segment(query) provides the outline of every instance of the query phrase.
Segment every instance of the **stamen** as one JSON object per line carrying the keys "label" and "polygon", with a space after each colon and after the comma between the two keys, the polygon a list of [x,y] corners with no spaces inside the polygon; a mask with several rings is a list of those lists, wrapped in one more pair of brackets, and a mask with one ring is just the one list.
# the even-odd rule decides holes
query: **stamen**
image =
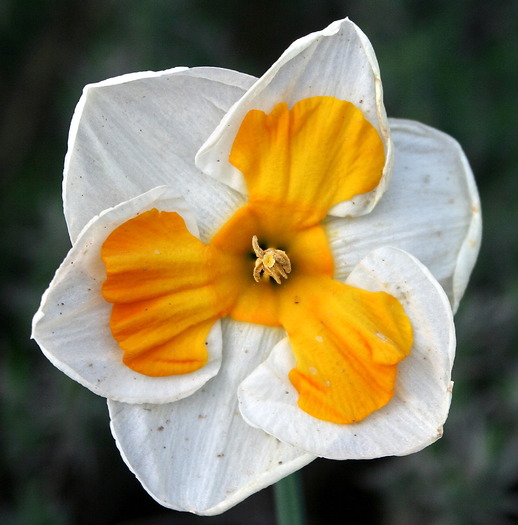
{"label": "stamen", "polygon": [[253,273],[253,276],[256,282],[260,282],[262,280],[266,280],[270,277],[274,279],[277,284],[281,284],[281,276],[286,279],[291,271],[291,263],[286,253],[282,250],[271,248],[263,250],[259,245],[257,236],[254,235],[252,239],[252,246],[257,257]]}

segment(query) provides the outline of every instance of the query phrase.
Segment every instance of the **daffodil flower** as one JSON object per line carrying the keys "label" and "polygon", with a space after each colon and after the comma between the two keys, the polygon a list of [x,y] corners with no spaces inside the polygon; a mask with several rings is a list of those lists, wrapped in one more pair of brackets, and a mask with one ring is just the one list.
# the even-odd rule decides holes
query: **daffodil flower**
{"label": "daffodil flower", "polygon": [[458,144],[447,135],[416,122],[386,119],[378,64],[367,37],[347,18],[295,42],[260,79],[218,68],[184,68],[127,75],[86,87],[72,120],[64,179],[64,210],[73,246],[44,296],[34,320],[33,335],[48,358],[66,374],[108,400],[112,431],[125,462],[155,499],[167,507],[203,514],[217,514],[320,456],[333,459],[368,458],[415,453],[440,437],[450,404],[455,343],[453,315],[466,286],[480,243],[479,201],[470,168]]}

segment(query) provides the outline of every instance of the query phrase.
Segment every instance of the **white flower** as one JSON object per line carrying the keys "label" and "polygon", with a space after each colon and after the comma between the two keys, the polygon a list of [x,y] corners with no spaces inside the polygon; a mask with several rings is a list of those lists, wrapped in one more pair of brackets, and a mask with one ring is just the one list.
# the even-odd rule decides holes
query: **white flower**
{"label": "white flower", "polygon": [[[452,312],[462,296],[479,249],[481,225],[478,197],[471,170],[458,144],[447,135],[416,122],[386,119],[377,61],[367,37],[347,18],[295,42],[260,80],[236,72],[213,68],[184,68],[127,75],[86,87],[72,121],[64,178],[64,210],[73,246],[45,294],[33,324],[33,335],[49,359],[66,374],[108,400],[112,430],[124,460],[154,498],[167,507],[203,514],[217,514],[320,456],[341,459],[404,455],[421,449],[440,437],[450,404],[455,340]],[[251,250],[254,235],[262,246]]]}

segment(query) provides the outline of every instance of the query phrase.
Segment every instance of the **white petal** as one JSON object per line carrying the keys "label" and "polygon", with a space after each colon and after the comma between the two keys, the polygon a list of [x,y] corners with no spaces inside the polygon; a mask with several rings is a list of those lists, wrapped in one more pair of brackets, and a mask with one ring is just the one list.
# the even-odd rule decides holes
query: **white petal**
{"label": "white petal", "polygon": [[203,241],[227,218],[229,208],[234,209],[241,205],[243,197],[201,173],[193,164],[196,151],[217,125],[226,111],[255,80],[250,76],[227,70],[212,68],[178,68],[167,71],[135,73],[87,86],[78,104],[71,124],[68,149],[65,164],[63,189],[65,214],[72,242],[91,218],[103,210],[143,193],[156,186],[166,184],[175,187],[178,196],[184,197],[195,213]]}
{"label": "white petal", "polygon": [[353,219],[330,219],[326,225],[331,247],[335,260],[337,279],[344,280],[353,268],[366,254],[382,245],[391,245],[409,252],[421,260],[430,270],[446,291],[455,311],[465,290],[480,247],[481,229],[480,203],[473,175],[465,156],[458,143],[449,136],[437,130],[413,121],[390,119],[391,130],[395,148],[395,164],[388,190],[371,214]]}
{"label": "white petal", "polygon": [[122,352],[111,333],[109,323],[112,305],[106,302],[101,294],[101,287],[106,278],[105,266],[100,257],[100,248],[109,233],[125,221],[139,213],[157,207],[166,211],[175,211],[182,215],[190,232],[197,236],[196,222],[185,201],[175,198],[176,192],[167,187],[158,187],[138,197],[105,211],[88,223],[60,267],[42,299],[41,305],[33,320],[33,337],[38,343],[44,353],[54,365],[72,378],[99,395],[127,402],[142,403],[147,402],[159,403],[170,402],[187,396],[199,388],[218,372],[221,362],[221,328],[217,321],[208,337],[209,361],[202,369],[189,374],[157,378],[141,375],[122,363]]}
{"label": "white petal", "polygon": [[221,513],[253,493],[273,483],[310,462],[314,457],[245,424],[238,410],[236,391],[239,383],[260,363],[283,334],[283,330],[241,323],[225,319],[223,323],[224,357],[220,373],[190,398],[166,405],[130,405],[109,401],[112,429],[123,458],[149,493],[164,506],[206,515]]}
{"label": "white petal", "polygon": [[404,455],[420,450],[442,436],[442,426],[448,414],[451,396],[451,383],[450,378],[455,346],[455,338],[452,314],[446,295],[425,267],[409,254],[394,248],[382,248],[370,254],[356,267],[347,280],[348,284],[373,291],[386,291],[400,300],[412,323],[414,335],[414,344],[410,355],[399,364],[394,398],[384,407],[357,424],[341,425],[318,420],[299,409],[297,403],[298,394],[288,379],[288,374],[295,364],[287,337],[276,345],[269,358],[242,383],[238,392],[241,412],[246,420],[280,439],[320,456],[336,459],[366,459],[391,455]]}
{"label": "white petal", "polygon": [[243,176],[228,160],[234,139],[244,117],[249,110],[256,109],[269,113],[278,102],[286,102],[290,108],[299,100],[314,96],[330,96],[349,101],[362,110],[365,116],[379,132],[385,144],[387,159],[384,177],[377,188],[373,191],[337,205],[331,211],[331,215],[354,216],[369,212],[383,193],[392,164],[392,149],[382,97],[382,90],[378,64],[370,42],[361,30],[349,19],[334,22],[322,31],[313,33],[294,42],[279,59],[230,110],[196,156],[196,164],[207,173],[246,195],[246,186]]}

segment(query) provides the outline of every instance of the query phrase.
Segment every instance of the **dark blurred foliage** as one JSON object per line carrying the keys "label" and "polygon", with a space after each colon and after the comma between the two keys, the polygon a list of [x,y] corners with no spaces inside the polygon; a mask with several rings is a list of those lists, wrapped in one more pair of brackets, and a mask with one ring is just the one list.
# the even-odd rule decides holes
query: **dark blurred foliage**
{"label": "dark blurred foliage", "polygon": [[259,0],[255,2],[224,0],[5,0],[0,3],[0,231],[1,319],[0,352],[0,522],[15,525],[84,525],[241,524],[254,525],[274,523],[272,489],[266,489],[220,517],[202,518],[163,509],[150,498],[123,464],[110,435],[105,402],[55,370],[29,338],[31,318],[45,288],[70,245],[61,212],[60,185],[69,122],[83,85],[126,72],[184,65],[216,65],[260,75],[295,38],[322,28],[335,19],[348,16],[367,33],[377,53],[382,72],[388,115],[420,120],[454,135],[462,144],[472,164],[481,192],[485,223],[483,251],[457,318],[458,352],[454,372],[456,383],[451,414],[442,440],[417,455],[366,462],[316,461],[302,471],[310,524],[457,525],[501,525],[518,523],[518,381],[517,330],[518,292],[518,148],[516,144],[518,117],[518,2],[514,0],[489,1],[350,0]]}

